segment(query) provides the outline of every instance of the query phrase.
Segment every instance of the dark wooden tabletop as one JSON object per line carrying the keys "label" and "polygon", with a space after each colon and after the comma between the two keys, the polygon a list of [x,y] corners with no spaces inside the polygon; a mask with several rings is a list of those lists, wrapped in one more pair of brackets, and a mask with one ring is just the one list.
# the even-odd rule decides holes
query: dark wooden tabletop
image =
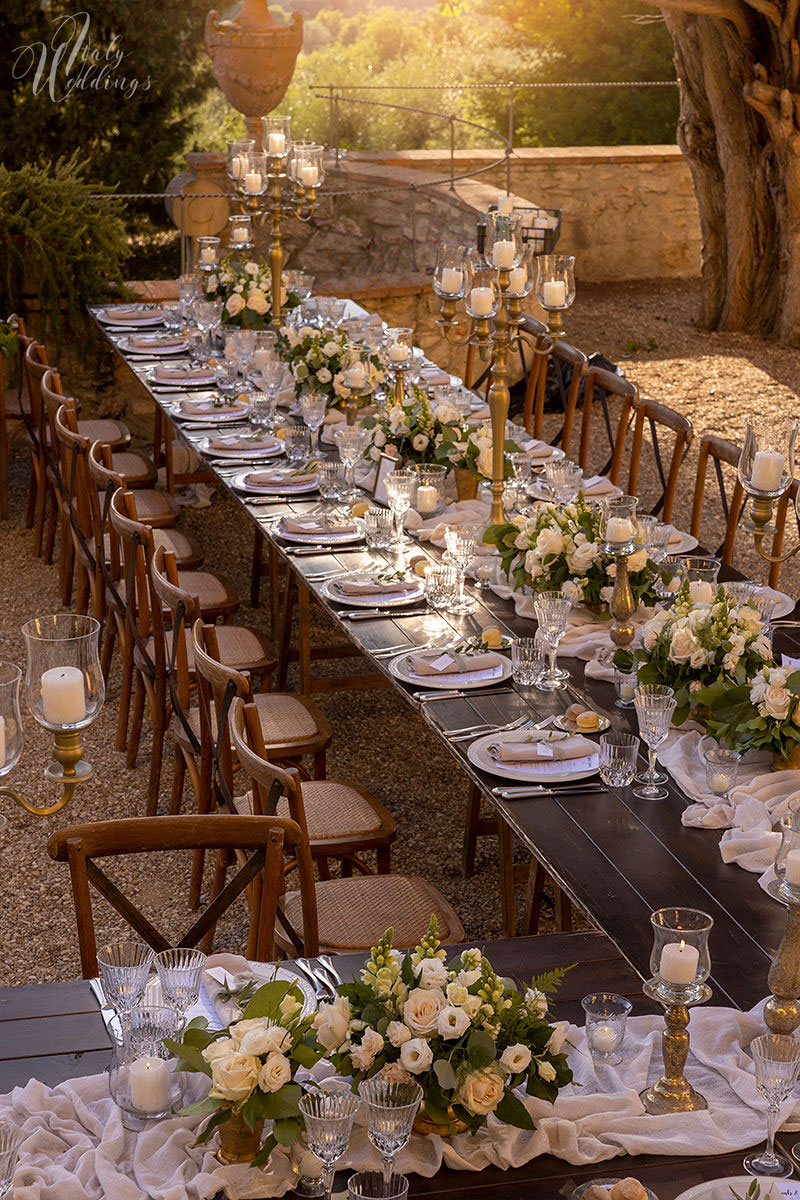
{"label": "dark wooden tabletop", "polygon": [[[452,744],[441,738],[460,775],[473,780],[553,878],[608,936],[642,978],[648,977],[652,940],[649,916],[658,907],[674,905],[701,908],[714,918],[711,940],[713,1000],[748,1009],[765,995],[768,964],[785,925],[785,910],[759,888],[756,876],[721,861],[718,847],[720,832],[683,827],[680,820],[688,799],[671,781],[666,801],[639,800],[628,787],[590,795],[573,794],[568,784],[558,785],[556,796],[504,801],[491,793],[503,781],[471,765],[467,756],[468,743]],[[307,511],[317,500],[254,505],[231,487],[233,470],[213,468],[219,482],[237,501],[344,634],[407,700],[436,733],[488,719],[501,723],[524,713],[538,718],[564,709],[578,696],[609,716],[614,728],[637,731],[632,712],[616,708],[611,684],[585,679],[583,661],[563,657],[559,663],[571,672],[571,692],[548,693],[506,685],[460,698],[421,704],[412,698],[413,690],[389,674],[389,664],[371,653],[382,648],[425,641],[449,628],[459,637],[475,634],[490,621],[514,636],[530,636],[531,621],[516,616],[513,605],[484,590],[476,593],[477,611],[461,618],[438,614],[349,622],[345,608],[322,596],[324,581],[313,576],[375,565],[376,558],[397,564],[397,556],[360,547],[305,557],[290,557],[274,526],[278,515]],[[174,397],[155,394],[145,378],[148,368],[127,363],[189,443],[196,447],[203,436],[175,417]],[[799,643],[795,633],[781,630],[775,644],[797,655]],[[414,549],[436,562],[442,554],[427,542]],[[454,830],[461,823],[460,809],[453,810]],[[102,331],[120,355],[114,334]]]}
{"label": "dark wooden tabletop", "polygon": [[[104,1071],[109,1061],[108,1037],[98,1006],[86,980],[73,982],[0,989],[0,1094],[36,1078],[52,1086],[65,1080]],[[540,1156],[523,1167],[505,1171],[491,1167],[479,1172],[461,1172],[443,1168],[431,1178],[410,1175],[410,1193],[430,1200],[471,1200],[480,1196],[500,1200],[528,1197],[569,1197],[576,1186],[593,1178],[635,1176],[652,1188],[661,1200],[672,1200],[687,1188],[702,1181],[741,1174],[742,1154],[694,1158],[687,1144],[685,1156],[622,1156],[601,1164],[575,1167],[550,1155]],[[595,990],[612,990],[631,999],[635,1014],[653,1010],[643,995],[637,975],[604,934],[576,933],[512,939],[487,943],[486,948],[497,971],[525,981],[557,965],[577,964],[567,973],[553,1008],[556,1017],[582,1023],[581,997]],[[336,959],[341,975],[346,978],[360,969],[364,956],[343,956]],[[800,1135],[780,1135],[783,1146],[792,1144]]]}

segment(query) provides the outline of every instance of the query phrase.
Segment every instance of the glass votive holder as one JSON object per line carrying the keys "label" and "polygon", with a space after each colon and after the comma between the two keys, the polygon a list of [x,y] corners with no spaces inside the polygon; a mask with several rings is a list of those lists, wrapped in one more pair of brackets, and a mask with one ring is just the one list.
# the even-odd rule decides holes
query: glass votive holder
{"label": "glass votive holder", "polygon": [[683,578],[690,582],[707,582],[713,585],[716,584],[722,560],[713,557],[684,555],[680,556]]}
{"label": "glass votive holder", "polygon": [[777,894],[783,899],[793,904],[800,904],[800,801],[792,801],[789,810],[780,820],[781,842],[776,855],[774,867],[777,880]]}
{"label": "glass votive holder", "polygon": [[341,462],[321,461],[318,466],[318,485],[321,498],[327,500],[339,500],[345,492],[345,481],[344,466]]}
{"label": "glass votive holder", "polygon": [[11,1192],[20,1149],[24,1139],[23,1130],[17,1125],[5,1121],[0,1123],[0,1197],[4,1196]]}
{"label": "glass votive holder", "polygon": [[438,514],[445,506],[445,483],[448,467],[442,464],[412,464],[411,469],[415,471],[419,477],[419,481],[414,506],[419,515],[424,518]]}
{"label": "glass votive holder", "polygon": [[714,918],[699,910],[670,907],[659,909],[651,915],[654,940],[650,961],[651,973],[657,982],[655,990],[659,997],[673,1003],[686,1003],[701,999],[705,982],[710,973],[711,965],[708,941]]}
{"label": "glass votive holder", "polygon": [[218,258],[220,243],[220,238],[217,236],[205,236],[196,238],[198,248],[197,267],[202,271],[210,272],[216,269],[218,262]]}
{"label": "glass votive holder", "polygon": [[252,248],[253,243],[251,215],[247,214],[237,214],[229,217],[229,245],[232,250],[240,250]]}
{"label": "glass votive holder", "polygon": [[494,555],[481,555],[474,558],[469,570],[475,580],[475,587],[479,590],[486,588],[495,581],[499,559]]}
{"label": "glass votive holder", "polygon": [[633,552],[636,546],[637,528],[637,509],[638,497],[622,495],[609,498],[606,502],[602,511],[600,532],[605,542],[608,553],[629,554]]}
{"label": "glass votive holder", "polygon": [[639,747],[639,738],[629,733],[610,732],[600,736],[600,747],[599,772],[604,784],[618,787],[629,786],[633,780],[638,759]]}
{"label": "glass votive holder", "polygon": [[325,1192],[323,1177],[324,1167],[321,1161],[309,1147],[304,1132],[291,1146],[290,1155],[291,1168],[295,1178],[294,1191],[297,1195],[308,1199],[324,1196]]}
{"label": "glass votive holder", "polygon": [[287,425],[285,432],[285,452],[289,463],[297,463],[308,460],[311,450],[310,430],[306,427]]}
{"label": "glass votive holder", "polygon": [[735,786],[741,757],[740,753],[722,746],[711,746],[704,751],[707,784],[710,791],[719,797],[727,798],[729,791]]}
{"label": "glass votive holder", "polygon": [[545,667],[544,650],[540,637],[515,638],[511,645],[512,676],[514,681],[522,686],[533,686],[541,675]]}
{"label": "glass votive holder", "polygon": [[608,993],[595,993],[585,996],[581,1003],[585,1013],[587,1045],[595,1064],[618,1065],[622,1060],[621,1050],[625,1034],[626,1020],[632,1009],[632,1003],[624,997]]}
{"label": "glass votive holder", "polygon": [[9,662],[0,662],[0,778],[8,773],[15,765],[21,754],[23,746],[23,734],[19,702],[20,684],[22,673],[19,667]]}
{"label": "glass votive holder", "polygon": [[683,578],[683,557],[675,555],[665,555],[659,565],[659,571],[654,581],[655,590],[660,599],[667,600],[674,596],[680,588]]}
{"label": "glass votive holder", "polygon": [[375,549],[389,549],[394,545],[395,531],[394,515],[392,510],[374,507],[367,510],[364,515],[364,521],[365,539],[368,547]]}
{"label": "glass votive holder", "polygon": [[348,1200],[405,1200],[408,1194],[409,1182],[407,1177],[396,1172],[392,1173],[387,1180],[383,1173],[378,1171],[360,1171],[351,1175],[347,1182]]}
{"label": "glass votive holder", "polygon": [[184,1088],[183,1073],[177,1069],[178,1061],[165,1046],[164,1039],[178,1037],[184,1028],[183,1016],[173,1008],[165,1006],[140,1006],[117,1014],[107,1026],[111,1042],[111,1062],[109,1068],[109,1088],[112,1098],[120,1109],[122,1125],[127,1129],[140,1132],[152,1122],[165,1118],[182,1105]]}
{"label": "glass votive holder", "polygon": [[614,671],[614,682],[617,695],[616,706],[622,708],[633,708],[636,688],[638,684],[638,674],[636,669],[626,670],[615,666]]}
{"label": "glass votive holder", "polygon": [[458,594],[458,575],[454,567],[443,564],[436,564],[429,568],[425,576],[425,590],[426,600],[430,607],[439,610],[447,611],[455,602]]}

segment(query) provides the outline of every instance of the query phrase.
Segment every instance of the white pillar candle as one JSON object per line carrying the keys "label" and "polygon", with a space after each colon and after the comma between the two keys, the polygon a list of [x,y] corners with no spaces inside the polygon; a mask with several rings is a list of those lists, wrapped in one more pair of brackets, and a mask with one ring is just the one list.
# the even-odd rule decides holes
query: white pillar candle
{"label": "white pillar candle", "polygon": [[606,1024],[597,1024],[590,1027],[591,1045],[593,1049],[602,1054],[607,1054],[613,1052],[616,1047],[618,1038],[616,1029],[612,1025]]}
{"label": "white pillar candle", "polygon": [[470,306],[473,313],[477,316],[490,316],[494,308],[493,291],[491,287],[473,287],[470,293]]}
{"label": "white pillar candle", "polygon": [[216,260],[216,250],[212,247],[203,247],[201,250],[200,259],[203,264],[213,264]]}
{"label": "white pillar candle", "polygon": [[254,352],[253,358],[254,358],[256,369],[260,371],[264,366],[272,360],[272,353],[269,349],[261,348],[257,348]]}
{"label": "white pillar candle", "polygon": [[245,186],[248,193],[253,194],[259,193],[261,186],[261,176],[259,172],[248,172],[245,177]]}
{"label": "white pillar candle", "polygon": [[720,771],[711,774],[708,780],[712,792],[717,795],[723,795],[728,791],[729,783],[729,776],[724,772]]}
{"label": "white pillar candle", "polygon": [[243,243],[248,241],[248,231],[243,227],[239,226],[233,228],[233,243]]}
{"label": "white pillar candle", "polygon": [[545,308],[553,308],[564,307],[566,300],[566,286],[563,280],[546,281],[543,286],[543,303]]}
{"label": "white pillar candle", "polygon": [[512,269],[509,273],[509,285],[507,290],[510,295],[522,295],[526,286],[527,278],[526,268],[523,265]]}
{"label": "white pillar candle", "polygon": [[284,132],[271,132],[268,137],[268,155],[275,157],[283,157],[286,151],[286,140]]}
{"label": "white pillar candle", "polygon": [[0,716],[0,770],[5,765],[6,757],[5,734],[5,722],[4,718]]}
{"label": "white pillar candle", "polygon": [[71,666],[50,668],[41,676],[41,689],[44,719],[51,725],[71,725],[83,720],[86,714],[86,707],[83,674],[79,668]]}
{"label": "white pillar candle", "polygon": [[757,451],[754,456],[751,479],[751,486],[755,489],[762,491],[777,491],[781,485],[785,461],[783,454],[778,451]]}
{"label": "white pillar candle", "polygon": [[423,485],[417,488],[417,494],[416,509],[419,514],[431,514],[435,512],[438,505],[438,500],[439,496],[437,488],[432,485]]}
{"label": "white pillar candle", "polygon": [[355,389],[365,386],[366,380],[366,371],[363,364],[357,363],[350,367],[344,374],[343,381],[347,387]]}
{"label": "white pillar candle", "polygon": [[710,582],[702,580],[689,581],[689,591],[690,599],[693,604],[710,604],[714,597],[715,591],[713,586]]}
{"label": "white pillar candle", "polygon": [[498,268],[510,268],[513,264],[516,253],[515,243],[511,240],[498,240],[494,242],[492,250],[492,261],[494,266]]}
{"label": "white pillar candle", "polygon": [[443,268],[441,278],[441,288],[444,293],[451,295],[458,293],[461,289],[463,284],[463,273],[460,269],[452,268]]}
{"label": "white pillar candle", "polygon": [[305,188],[312,187],[317,185],[319,178],[319,172],[316,164],[303,164],[300,169],[300,181]]}
{"label": "white pillar candle", "polygon": [[663,981],[681,986],[686,986],[694,981],[699,960],[699,952],[696,948],[682,941],[678,943],[669,943],[664,946],[662,951],[659,968],[659,976]]}
{"label": "white pillar candle", "polygon": [[622,699],[633,699],[638,685],[638,679],[635,675],[630,678],[621,680],[619,687],[619,694]]}
{"label": "white pillar candle", "polygon": [[634,535],[634,527],[632,523],[628,518],[612,516],[608,518],[605,535],[606,540],[609,544],[618,545],[623,545],[631,541]]}
{"label": "white pillar candle", "polygon": [[247,164],[247,160],[245,156],[235,156],[232,160],[231,167],[232,174],[235,179],[241,179],[246,172]]}
{"label": "white pillar candle", "polygon": [[390,360],[397,363],[406,361],[410,354],[410,347],[404,343],[397,342],[391,345],[389,349],[389,354]]}
{"label": "white pillar candle", "polygon": [[169,1072],[167,1062],[160,1057],[144,1056],[135,1060],[129,1067],[128,1076],[131,1103],[140,1113],[159,1113],[170,1107],[170,1089]]}
{"label": "white pillar candle", "polygon": [[514,197],[510,196],[500,196],[497,204],[498,213],[503,216],[508,216],[513,213],[514,205]]}
{"label": "white pillar candle", "polygon": [[800,849],[795,849],[789,851],[786,857],[785,864],[785,881],[789,884],[795,887],[800,887]]}

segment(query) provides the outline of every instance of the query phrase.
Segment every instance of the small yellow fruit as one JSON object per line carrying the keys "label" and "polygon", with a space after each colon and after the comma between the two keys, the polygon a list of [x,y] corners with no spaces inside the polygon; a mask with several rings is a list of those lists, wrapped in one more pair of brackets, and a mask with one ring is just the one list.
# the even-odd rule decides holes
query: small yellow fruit
{"label": "small yellow fruit", "polygon": [[370,506],[367,501],[360,500],[351,504],[350,509],[351,515],[355,517],[363,517],[368,510]]}
{"label": "small yellow fruit", "polygon": [[502,645],[502,632],[498,626],[488,625],[482,629],[481,641],[488,649],[499,649]]}

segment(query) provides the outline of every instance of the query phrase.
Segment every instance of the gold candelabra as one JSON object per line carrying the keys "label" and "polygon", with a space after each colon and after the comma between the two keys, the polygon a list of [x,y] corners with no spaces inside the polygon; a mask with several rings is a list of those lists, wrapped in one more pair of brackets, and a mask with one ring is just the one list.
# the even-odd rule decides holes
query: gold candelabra
{"label": "gold candelabra", "polygon": [[[312,219],[316,203],[316,188],[307,188],[295,182],[296,195],[293,203],[288,203],[284,196],[284,182],[287,178],[280,159],[270,159],[266,205],[260,213],[260,223],[269,222],[270,238],[269,260],[271,273],[272,307],[271,327],[277,331],[280,327],[282,302],[282,275],[284,256],[281,227],[284,217],[292,216],[306,223]],[[259,196],[248,197],[247,204],[253,214],[259,214]]]}
{"label": "gold candelabra", "polygon": [[66,806],[72,798],[78,784],[89,779],[93,773],[92,765],[83,760],[82,730],[59,730],[54,732],[53,761],[43,770],[46,780],[62,785],[62,796],[50,806],[41,806],[33,804],[20,794],[9,787],[0,787],[0,797],[9,797],[27,812],[39,816],[47,816],[58,812]]}
{"label": "gold candelabra", "polygon": [[640,1098],[647,1112],[652,1115],[702,1110],[708,1109],[707,1100],[686,1080],[685,1069],[690,1043],[688,1028],[690,1014],[688,1008],[707,1002],[711,995],[711,989],[705,984],[700,988],[699,995],[690,995],[687,988],[685,997],[675,1000],[666,998],[662,993],[660,981],[654,978],[642,985],[645,995],[661,1004],[665,1011],[665,1030],[662,1036],[662,1046],[664,1069],[662,1076],[651,1086],[640,1093]]}
{"label": "gold candelabra", "polygon": [[[744,440],[738,466],[738,478],[745,492],[751,499],[750,519],[742,526],[753,534],[754,545],[759,555],[771,564],[785,562],[800,552],[800,544],[784,554],[772,554],[764,548],[764,538],[777,532],[771,522],[775,500],[781,499],[790,489],[795,474],[794,451],[799,426],[796,421],[771,418],[768,423],[761,424],[747,420]],[[800,521],[799,494],[795,497],[795,506]]]}

